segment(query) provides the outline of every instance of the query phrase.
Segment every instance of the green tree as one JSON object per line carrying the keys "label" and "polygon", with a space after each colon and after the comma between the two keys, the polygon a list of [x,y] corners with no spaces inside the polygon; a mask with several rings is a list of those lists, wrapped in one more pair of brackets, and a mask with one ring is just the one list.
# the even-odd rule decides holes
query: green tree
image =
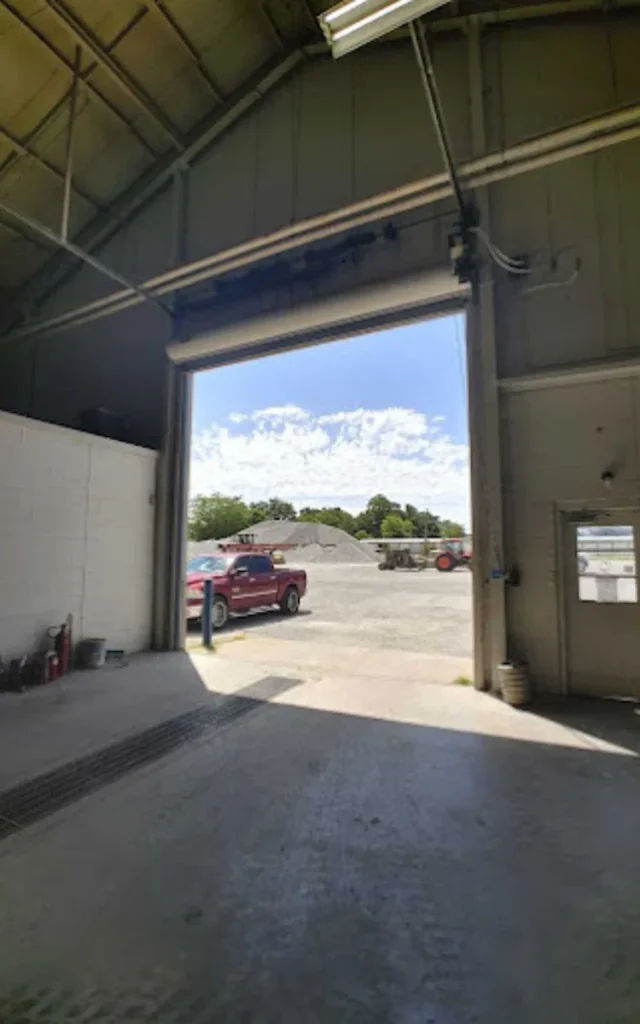
{"label": "green tree", "polygon": [[461,538],[466,535],[466,531],[464,527],[461,523],[446,519],[442,519],[440,523],[441,536],[445,538]]}
{"label": "green tree", "polygon": [[268,520],[296,520],[296,511],[293,505],[289,502],[276,498],[272,498],[268,500],[259,502],[254,502],[249,505],[250,521],[250,526]]}
{"label": "green tree", "polygon": [[250,513],[245,503],[238,496],[230,497],[217,494],[206,496],[199,496],[191,501],[189,511],[189,539],[195,541],[225,538],[245,529],[250,525]]}
{"label": "green tree", "polygon": [[410,520],[406,519],[400,514],[393,513],[386,516],[381,524],[381,536],[385,538],[390,538],[409,537],[413,535],[413,525]]}
{"label": "green tree", "polygon": [[338,507],[328,508],[311,508],[307,507],[302,509],[298,517],[301,522],[317,522],[340,529],[352,535],[356,533],[356,520],[350,513],[345,510]]}
{"label": "green tree", "polygon": [[355,535],[356,539],[360,541],[362,540],[371,539],[370,535],[365,529],[361,529],[356,531]]}
{"label": "green tree", "polygon": [[378,494],[371,498],[368,503],[365,510],[357,517],[356,524],[356,529],[364,529],[374,537],[380,537],[382,523],[385,518],[391,515],[398,515],[402,518],[402,510],[400,505],[391,501],[384,495]]}
{"label": "green tree", "polygon": [[439,517],[433,514],[427,509],[420,511],[413,505],[408,504],[405,506],[404,517],[412,522],[414,529],[414,536],[419,537],[436,537],[440,536],[440,522]]}

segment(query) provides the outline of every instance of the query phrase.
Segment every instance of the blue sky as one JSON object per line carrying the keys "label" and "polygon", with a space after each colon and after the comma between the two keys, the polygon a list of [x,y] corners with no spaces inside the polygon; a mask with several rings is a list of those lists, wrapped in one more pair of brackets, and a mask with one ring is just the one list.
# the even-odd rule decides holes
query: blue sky
{"label": "blue sky", "polygon": [[357,511],[374,492],[382,491],[394,500],[416,504],[468,523],[468,449],[463,316],[438,319],[200,373],[196,378],[194,393],[194,435],[191,493],[239,493],[249,501],[276,495],[301,505],[336,504]]}

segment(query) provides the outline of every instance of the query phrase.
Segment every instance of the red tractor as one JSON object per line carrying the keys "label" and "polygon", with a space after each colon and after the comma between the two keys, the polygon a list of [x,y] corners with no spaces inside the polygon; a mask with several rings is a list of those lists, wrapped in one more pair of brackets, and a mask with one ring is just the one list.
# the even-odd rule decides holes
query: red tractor
{"label": "red tractor", "polygon": [[472,552],[471,543],[469,538],[447,538],[442,540],[438,551],[435,556],[434,563],[436,569],[441,572],[449,572],[461,566],[470,569],[472,568]]}

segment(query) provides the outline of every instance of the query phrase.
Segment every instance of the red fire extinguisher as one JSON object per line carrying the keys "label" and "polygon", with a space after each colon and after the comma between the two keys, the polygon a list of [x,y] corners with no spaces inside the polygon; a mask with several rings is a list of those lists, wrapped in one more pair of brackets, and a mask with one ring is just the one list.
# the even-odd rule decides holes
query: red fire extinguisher
{"label": "red fire extinguisher", "polygon": [[54,627],[49,631],[49,635],[53,637],[55,651],[58,660],[57,671],[57,677],[64,675],[69,671],[70,663],[72,615],[68,615],[66,622],[58,628]]}
{"label": "red fire extinguisher", "polygon": [[50,651],[45,654],[44,675],[44,682],[47,683],[54,681],[59,678],[60,673],[59,668],[59,659],[57,653],[54,651]]}

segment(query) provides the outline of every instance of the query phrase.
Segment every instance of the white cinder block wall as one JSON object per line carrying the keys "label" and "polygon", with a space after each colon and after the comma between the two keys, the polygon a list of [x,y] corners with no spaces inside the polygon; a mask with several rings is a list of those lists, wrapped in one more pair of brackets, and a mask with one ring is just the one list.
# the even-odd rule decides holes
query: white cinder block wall
{"label": "white cinder block wall", "polygon": [[74,618],[74,637],[105,636],[110,646],[133,651],[149,648],[151,639],[154,509],[156,452],[0,412],[0,656],[4,659],[37,649],[48,626],[62,623],[70,612]]}

